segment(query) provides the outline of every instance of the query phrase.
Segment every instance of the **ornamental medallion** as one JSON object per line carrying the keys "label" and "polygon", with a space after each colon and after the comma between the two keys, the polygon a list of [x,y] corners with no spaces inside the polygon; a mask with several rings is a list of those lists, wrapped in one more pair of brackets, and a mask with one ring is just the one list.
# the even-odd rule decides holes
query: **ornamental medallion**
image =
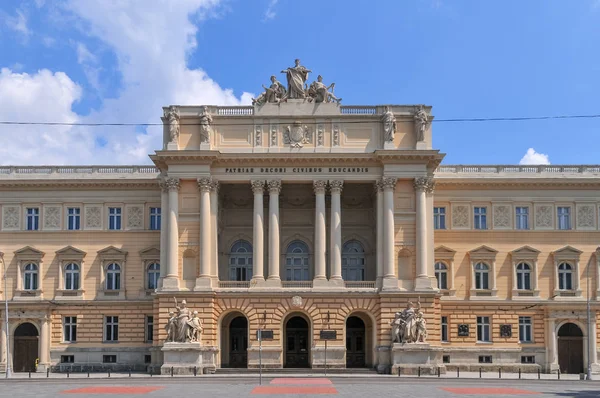
{"label": "ornamental medallion", "polygon": [[302,148],[304,144],[309,143],[309,133],[307,125],[302,125],[299,121],[295,121],[293,125],[288,125],[284,133],[284,140],[286,144],[290,144],[291,147],[296,148]]}

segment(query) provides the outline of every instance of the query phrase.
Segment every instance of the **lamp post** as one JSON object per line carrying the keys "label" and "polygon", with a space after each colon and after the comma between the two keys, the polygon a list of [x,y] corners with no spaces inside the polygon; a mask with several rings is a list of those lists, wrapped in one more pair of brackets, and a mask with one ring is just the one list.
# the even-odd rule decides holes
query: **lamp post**
{"label": "lamp post", "polygon": [[0,252],[0,261],[2,262],[4,281],[4,290],[5,312],[5,317],[6,339],[6,367],[5,378],[11,378],[10,359],[10,343],[8,309],[8,300],[7,279],[6,268],[4,260],[3,254],[4,253]]}
{"label": "lamp post", "polygon": [[592,337],[592,333],[597,333],[591,329],[591,319],[590,296],[590,272],[591,264],[588,264],[586,275],[587,283],[586,282],[587,287],[586,291],[587,300],[586,298],[587,310],[587,345],[588,349],[587,362],[587,380],[592,380],[592,357],[594,356],[592,344],[591,345]]}

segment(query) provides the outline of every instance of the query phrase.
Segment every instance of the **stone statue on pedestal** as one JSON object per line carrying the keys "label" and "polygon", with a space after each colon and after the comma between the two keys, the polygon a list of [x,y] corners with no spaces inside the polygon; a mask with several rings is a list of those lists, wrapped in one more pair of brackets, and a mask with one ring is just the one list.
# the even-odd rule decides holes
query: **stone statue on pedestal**
{"label": "stone statue on pedestal", "polygon": [[[328,87],[322,82],[323,78],[320,74],[315,82],[312,83],[307,91],[307,95],[310,101],[314,101],[317,103],[325,102],[326,103],[334,101],[339,104],[342,99],[338,98],[334,95],[333,90],[335,86],[335,83],[331,83]],[[328,90],[331,89],[331,92]]]}
{"label": "stone statue on pedestal", "polygon": [[187,343],[188,342],[199,342],[202,331],[202,324],[197,311],[191,312],[187,305],[186,300],[182,300],[180,304],[178,303],[176,298],[174,296],[175,306],[175,311],[169,312],[169,319],[165,328],[167,335],[165,342]]}
{"label": "stone statue on pedestal", "polygon": [[198,311],[194,311],[191,319],[187,323],[189,327],[188,330],[188,338],[190,342],[200,342],[200,337],[203,330],[202,326],[202,322],[198,316]]}
{"label": "stone statue on pedestal", "polygon": [[169,319],[166,324],[165,329],[167,333],[167,338],[166,336],[165,342],[174,342],[175,340],[177,320],[175,316],[173,311],[169,311]]}
{"label": "stone statue on pedestal", "polygon": [[415,309],[412,302],[408,302],[407,306],[404,310],[395,313],[394,319],[391,323],[392,329],[392,344],[397,343],[413,343],[424,342],[427,335],[426,324],[423,313],[421,310],[420,301],[418,303],[418,307]]}
{"label": "stone statue on pedestal", "polygon": [[211,128],[213,121],[212,117],[209,112],[207,106],[202,106],[202,113],[200,116],[200,123],[201,143],[210,143],[210,136]]}
{"label": "stone statue on pedestal", "polygon": [[416,135],[417,142],[425,140],[425,133],[430,123],[429,116],[422,105],[419,105],[413,115],[415,125]]}
{"label": "stone statue on pedestal", "polygon": [[287,98],[294,99],[302,99],[306,97],[305,87],[305,83],[308,78],[308,74],[313,71],[306,68],[300,64],[300,60],[296,58],[294,67],[290,67],[286,69],[281,71],[281,73],[285,73],[287,78],[288,87],[287,92]]}
{"label": "stone statue on pedestal", "polygon": [[383,124],[384,134],[384,138],[385,142],[393,142],[395,136],[396,128],[396,119],[394,115],[391,111],[389,107],[386,106],[383,114],[381,119]]}
{"label": "stone statue on pedestal", "polygon": [[265,103],[278,103],[286,99],[287,92],[283,84],[278,81],[274,75],[270,77],[271,83],[270,87],[262,87],[266,90],[256,98],[252,100],[253,105],[262,105]]}
{"label": "stone statue on pedestal", "polygon": [[166,119],[169,129],[169,142],[173,143],[177,143],[179,137],[180,131],[179,118],[180,120],[179,111],[176,106],[171,106],[164,111],[164,118]]}

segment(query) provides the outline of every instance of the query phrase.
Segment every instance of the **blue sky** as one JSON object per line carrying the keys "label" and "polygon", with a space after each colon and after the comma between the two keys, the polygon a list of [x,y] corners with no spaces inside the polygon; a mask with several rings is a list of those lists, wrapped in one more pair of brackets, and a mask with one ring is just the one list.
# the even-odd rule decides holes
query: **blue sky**
{"label": "blue sky", "polygon": [[[269,76],[292,64],[296,57],[328,83],[334,81],[344,104],[430,104],[436,119],[600,114],[600,0],[506,0],[502,1],[450,0],[303,1],[287,0],[121,0],[1,0],[0,13],[0,120],[91,122],[158,122],[163,104],[244,104],[268,82]],[[524,162],[576,163],[581,164],[600,163],[599,146],[600,118],[538,121],[467,123],[434,123],[434,146],[447,154],[445,164],[516,164],[533,148]],[[0,126],[0,164],[148,163],[147,155],[160,147],[160,128]]]}

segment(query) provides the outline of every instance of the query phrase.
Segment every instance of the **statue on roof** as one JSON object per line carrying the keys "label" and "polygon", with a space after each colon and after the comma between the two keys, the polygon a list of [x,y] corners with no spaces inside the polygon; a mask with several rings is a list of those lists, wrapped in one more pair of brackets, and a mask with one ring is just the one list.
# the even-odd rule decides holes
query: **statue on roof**
{"label": "statue on roof", "polygon": [[295,67],[290,67],[280,72],[286,74],[288,86],[287,91],[287,98],[294,99],[302,99],[306,97],[305,85],[308,78],[308,74],[313,71],[306,68],[300,64],[300,59],[295,59]]}
{"label": "statue on roof", "polygon": [[396,119],[393,113],[387,105],[384,112],[382,116],[382,120],[384,132],[384,136],[385,142],[393,142],[396,130]]}
{"label": "statue on roof", "polygon": [[[311,102],[313,100],[317,103],[325,102],[326,103],[334,101],[339,104],[342,99],[335,96],[333,92],[336,83],[332,83],[327,87],[323,82],[323,78],[320,74],[315,81],[311,84],[307,91],[307,96]],[[331,92],[328,90],[331,89]]]}
{"label": "statue on roof", "polygon": [[180,117],[178,107],[174,106],[170,106],[164,110],[164,118],[168,127],[169,131],[169,142],[176,143],[178,140],[180,132],[180,123],[179,125]]}
{"label": "statue on roof", "polygon": [[213,120],[210,114],[207,106],[202,106],[202,112],[199,116],[200,127],[201,143],[210,143],[210,134],[212,127]]}
{"label": "statue on roof", "polygon": [[286,99],[287,92],[283,84],[278,81],[274,75],[270,77],[271,83],[270,87],[262,86],[266,90],[256,98],[252,100],[253,105],[262,105],[265,103],[278,103]]}
{"label": "statue on roof", "polygon": [[415,125],[416,135],[417,141],[425,141],[425,133],[429,126],[430,122],[428,113],[425,110],[423,105],[419,105],[416,109],[415,113],[413,115]]}

